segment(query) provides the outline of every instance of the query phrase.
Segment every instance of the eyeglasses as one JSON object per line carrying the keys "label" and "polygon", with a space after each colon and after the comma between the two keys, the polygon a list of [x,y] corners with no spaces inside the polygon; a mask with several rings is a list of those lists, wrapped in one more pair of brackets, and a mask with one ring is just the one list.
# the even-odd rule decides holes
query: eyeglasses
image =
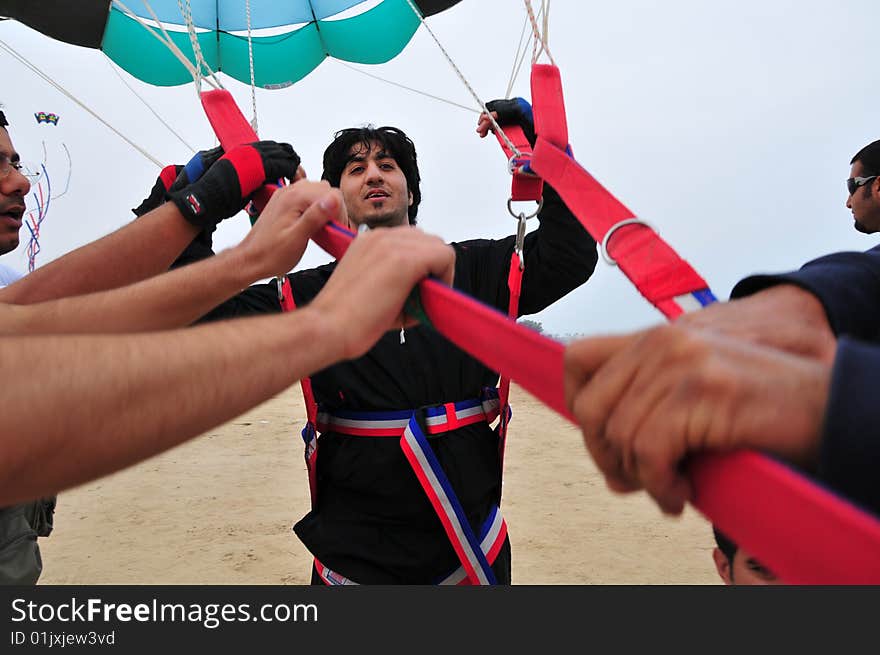
{"label": "eyeglasses", "polygon": [[846,180],[849,195],[853,195],[857,189],[869,183],[878,177],[876,174],[872,176],[864,177],[856,177],[850,178]]}
{"label": "eyeglasses", "polygon": [[0,179],[6,178],[13,170],[18,172],[25,176],[32,184],[42,176],[42,168],[38,165],[17,160],[13,162],[8,155],[4,153],[0,153]]}

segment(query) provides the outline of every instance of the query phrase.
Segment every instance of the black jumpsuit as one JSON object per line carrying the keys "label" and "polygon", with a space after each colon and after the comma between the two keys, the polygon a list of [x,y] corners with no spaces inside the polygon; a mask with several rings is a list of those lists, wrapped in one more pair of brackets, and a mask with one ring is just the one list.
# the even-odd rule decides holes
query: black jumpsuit
{"label": "black jumpsuit", "polygon": [[[293,528],[304,544],[325,566],[361,584],[431,584],[460,566],[440,522],[400,448],[398,439],[361,437],[325,432],[320,436],[317,464],[318,504]],[[388,332],[365,356],[328,367],[312,376],[313,393],[322,410],[384,411],[420,408],[480,397],[481,389],[497,385],[498,375],[425,325],[407,329],[403,345],[398,332]],[[587,280],[593,271],[597,260],[596,244],[551,188],[545,186],[544,205],[539,217],[540,227],[525,237],[525,264],[519,314],[537,313]],[[476,533],[500,497],[501,479],[497,434],[484,422],[429,437],[432,446]],[[475,240],[452,244],[456,252],[454,287],[506,313],[509,296],[507,278],[515,240],[512,236],[499,240]],[[208,314],[203,320],[280,311],[275,282],[253,286]],[[317,295],[335,268],[335,263],[290,274],[295,303],[300,308]],[[507,542],[493,567],[500,583],[510,583],[510,550]]]}

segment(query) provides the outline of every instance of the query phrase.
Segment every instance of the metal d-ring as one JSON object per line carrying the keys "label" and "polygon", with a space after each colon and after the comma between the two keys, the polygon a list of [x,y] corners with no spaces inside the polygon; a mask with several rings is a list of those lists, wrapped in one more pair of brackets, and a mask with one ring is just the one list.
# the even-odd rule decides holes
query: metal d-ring
{"label": "metal d-ring", "polygon": [[[538,201],[538,205],[534,212],[528,215],[525,215],[525,220],[527,220],[536,217],[541,210],[543,206],[543,197]],[[507,207],[509,212],[511,216],[518,219],[524,213],[520,212],[514,212],[512,205],[513,199],[509,198],[507,202]]]}
{"label": "metal d-ring", "polygon": [[643,225],[653,230],[653,226],[639,218],[634,217],[627,219],[621,220],[610,228],[606,233],[600,247],[600,252],[605,262],[612,266],[617,266],[617,262],[611,257],[608,251],[608,245],[613,234],[619,229],[628,225]]}

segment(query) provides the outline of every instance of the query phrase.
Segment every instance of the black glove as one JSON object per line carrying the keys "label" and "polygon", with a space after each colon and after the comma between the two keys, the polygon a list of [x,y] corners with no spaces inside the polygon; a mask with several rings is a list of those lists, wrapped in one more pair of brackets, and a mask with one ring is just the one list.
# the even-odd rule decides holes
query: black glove
{"label": "black glove", "polygon": [[169,189],[166,198],[175,203],[185,218],[198,227],[205,228],[236,214],[246,205],[252,194],[264,185],[276,183],[281,177],[293,179],[301,160],[290,145],[271,141],[263,141],[236,147],[218,159],[195,181],[179,189]]}
{"label": "black glove", "polygon": [[165,196],[170,187],[180,172],[185,168],[181,165],[169,165],[162,169],[160,174],[148,195],[138,207],[132,209],[132,211],[138,218],[158,207],[165,202]]}
{"label": "black glove", "polygon": [[517,98],[493,100],[486,104],[487,109],[491,112],[497,112],[498,116],[496,120],[501,127],[507,124],[515,124],[521,127],[530,145],[534,147],[536,140],[532,108],[530,104],[523,98],[517,96]]}
{"label": "black glove", "polygon": [[167,192],[180,190],[199,179],[203,173],[207,169],[223,155],[223,148],[219,146],[209,150],[200,151],[194,155],[186,165],[169,165],[163,168],[149,194],[137,208],[132,209],[134,214],[139,217],[158,207],[166,201]]}

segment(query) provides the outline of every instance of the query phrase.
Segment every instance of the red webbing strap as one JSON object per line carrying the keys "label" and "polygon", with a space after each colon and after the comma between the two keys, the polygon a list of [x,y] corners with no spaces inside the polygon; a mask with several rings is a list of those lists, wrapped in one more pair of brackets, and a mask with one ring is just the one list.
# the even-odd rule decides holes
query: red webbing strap
{"label": "red webbing strap", "polygon": [[[543,179],[522,172],[516,167],[511,170],[512,175],[511,190],[511,201],[540,201],[543,190]],[[504,133],[519,151],[525,161],[531,158],[532,148],[522,128],[517,125],[507,125],[503,127]],[[495,136],[510,163],[515,154],[510,148],[500,134],[496,132]]]}
{"label": "red webbing strap", "polygon": [[533,64],[530,79],[532,99],[534,125],[536,134],[563,150],[569,145],[566,113],[559,69],[555,65]]}
{"label": "red webbing strap", "polygon": [[[857,508],[785,466],[757,453],[742,452],[723,455],[704,454],[693,458],[688,467],[694,490],[693,504],[716,525],[790,584],[880,584],[880,519]],[[573,421],[566,406],[564,392],[564,345],[526,328],[497,311],[430,278],[418,284],[423,307],[437,331],[492,369],[502,372],[553,409]],[[352,237],[340,233],[325,240],[329,247],[321,246],[338,259],[344,252],[343,242]],[[607,204],[623,206],[596,182],[587,195]],[[227,125],[211,120],[219,137]],[[232,119],[248,124],[237,108]],[[229,104],[235,103],[227,93]]]}
{"label": "red webbing strap", "polygon": [[641,223],[624,225],[615,229],[622,221],[634,219],[635,215],[574,161],[565,150],[568,145],[568,134],[561,78],[558,68],[552,65],[534,64],[532,68],[531,85],[535,126],[538,137],[532,157],[531,168],[553,186],[594,239],[601,244],[610,230],[614,230],[613,239],[607,244],[608,252],[644,297],[669,318],[674,318],[682,312],[678,304],[672,301],[675,297],[707,288],[705,281],[650,227]]}
{"label": "red webbing strap", "polygon": [[[677,296],[708,288],[707,283],[649,226],[640,223],[624,225],[615,231],[606,248],[622,271],[633,283],[642,295],[669,318],[675,318],[681,311],[677,304],[668,302]],[[622,221],[633,219],[635,215],[629,210],[565,152],[539,136],[531,165],[560,195],[566,204],[596,241],[601,243],[609,232]]]}
{"label": "red webbing strap", "polygon": [[[226,151],[238,145],[255,142],[260,139],[243,115],[229,92],[224,89],[202,92],[200,96],[204,111],[220,143]],[[329,252],[344,252],[354,233],[335,222],[330,221],[313,239],[318,245]],[[276,188],[264,186],[254,196],[254,202],[258,210],[262,210]]]}
{"label": "red webbing strap", "polygon": [[[310,423],[317,424],[317,405],[311,387],[310,378],[306,377],[301,380],[301,384],[307,413],[307,419]],[[295,301],[292,292],[292,288],[289,277],[285,276],[282,287],[282,292],[281,307],[284,312],[292,311],[296,309]]]}
{"label": "red webbing strap", "polygon": [[[501,374],[499,385],[499,424],[498,428],[499,440],[499,456],[503,478],[503,468],[506,438],[510,415],[509,408],[509,401],[510,379],[507,375]],[[510,267],[508,277],[509,301],[508,308],[508,317],[515,322],[518,316],[519,301],[521,292],[523,269],[519,254],[515,249],[511,256]]]}

